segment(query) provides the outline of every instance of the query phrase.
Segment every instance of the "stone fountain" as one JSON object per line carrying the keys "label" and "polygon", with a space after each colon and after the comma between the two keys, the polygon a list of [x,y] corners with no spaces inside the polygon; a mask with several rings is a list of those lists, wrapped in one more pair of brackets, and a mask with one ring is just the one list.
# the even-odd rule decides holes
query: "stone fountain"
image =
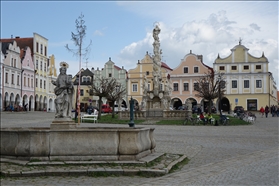
{"label": "stone fountain", "polygon": [[75,122],[71,119],[71,115],[73,87],[71,79],[71,75],[66,74],[67,64],[66,66],[62,61],[59,75],[56,82],[52,82],[55,86],[55,93],[57,97],[55,101],[56,110],[55,117],[49,128],[1,128],[1,158],[14,158],[31,160],[36,159],[47,161],[59,160],[64,161],[87,161],[91,160],[96,161],[113,161],[136,160],[155,152],[155,141],[153,136],[154,128],[136,127],[132,128],[126,127],[83,127],[77,126]]}

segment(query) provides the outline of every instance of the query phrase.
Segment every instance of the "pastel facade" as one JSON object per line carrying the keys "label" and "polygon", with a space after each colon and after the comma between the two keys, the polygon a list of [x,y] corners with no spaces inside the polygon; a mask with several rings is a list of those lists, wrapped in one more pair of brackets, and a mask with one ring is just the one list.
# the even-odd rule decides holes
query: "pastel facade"
{"label": "pastel facade", "polygon": [[[0,111],[3,111],[3,89],[4,91],[3,87],[3,83],[2,80],[3,80],[2,76],[3,72],[2,72],[4,60],[4,55],[2,51],[2,50],[0,50]],[[3,49],[2,48],[2,44],[0,41],[0,49]]]}
{"label": "pastel facade", "polygon": [[[97,80],[102,77],[106,78],[110,78],[111,77],[116,79],[121,85],[121,86],[126,88],[127,86],[127,72],[124,68],[124,67],[121,68],[115,65],[115,63],[109,57],[109,60],[104,64],[104,68],[101,69],[101,71],[98,67],[97,70],[94,70],[95,80],[95,81],[99,81]],[[127,93],[122,99],[121,104],[125,106],[123,107],[128,107],[128,100]],[[112,105],[106,98],[102,98],[102,102],[105,103]],[[95,96],[94,95],[93,100],[98,100],[99,98]],[[114,103],[117,104],[119,103]]]}
{"label": "pastel facade", "polygon": [[171,99],[172,99],[171,104],[176,110],[179,106],[184,106],[188,98],[192,102],[192,106],[197,105],[201,106],[203,110],[208,104],[209,106],[209,102],[200,98],[194,95],[198,94],[196,93],[198,92],[194,90],[194,84],[196,81],[198,79],[206,73],[211,72],[212,72],[212,68],[204,64],[203,61],[202,55],[198,55],[194,54],[190,51],[190,53],[184,56],[179,65],[175,68],[173,70],[170,74],[170,76],[172,83],[173,87]]}
{"label": "pastel facade", "polygon": [[3,85],[2,89],[4,97],[3,95],[2,99],[3,103],[3,108],[7,108],[7,107],[11,106],[15,107],[22,106],[21,93],[21,84],[22,86],[21,77],[22,73],[21,68],[20,51],[20,47],[18,46],[16,41],[13,41],[9,42],[2,42],[1,47],[2,52],[4,56],[4,59],[2,65],[2,72],[3,82],[2,80]]}
{"label": "pastel facade", "polygon": [[268,60],[263,53],[261,57],[255,57],[248,53],[249,49],[244,46],[240,43],[231,49],[231,53],[229,56],[222,58],[218,55],[218,56],[213,65],[214,70],[223,73],[227,83],[225,97],[221,101],[221,108],[224,110],[232,110],[237,105],[243,106],[245,110],[252,111],[259,110],[261,106],[268,106],[277,104],[277,89],[276,84],[272,75],[269,71],[268,66]]}
{"label": "pastel facade", "polygon": [[34,91],[35,93],[35,75],[34,66],[31,49],[27,45],[27,47],[21,49],[20,58],[21,56],[22,72],[21,76],[22,84],[21,96],[22,98],[22,106],[24,106],[27,104],[29,105],[27,106],[28,110],[34,110],[34,106],[35,96]]}
{"label": "pastel facade", "polygon": [[57,77],[57,71],[55,65],[55,57],[56,56],[53,55],[49,56],[47,73],[47,86],[46,84],[48,105],[47,107],[49,112],[55,112],[55,106],[54,101],[56,97],[55,92],[54,94],[54,90],[55,86],[52,83],[52,81],[56,81]]}
{"label": "pastel facade", "polygon": [[[48,73],[49,65],[49,59],[47,55],[48,49],[48,39],[36,33],[33,33],[33,37],[23,38],[18,37],[1,39],[2,42],[11,42],[16,41],[20,49],[23,49],[28,46],[29,47],[31,51],[31,55],[33,59],[35,76],[35,84],[34,82],[35,90],[35,98],[34,105],[29,106],[31,111],[32,110],[39,111],[46,110],[51,107],[51,109],[54,109],[54,105],[52,104],[54,95],[55,94],[51,93],[51,98],[49,95],[49,91],[47,87],[47,86],[51,80],[51,78],[49,78],[49,71]],[[30,103],[33,104],[33,102]]]}
{"label": "pastel facade", "polygon": [[[94,79],[94,75],[93,70],[89,70],[88,68],[86,69],[81,69],[80,74],[81,77],[80,82],[80,108],[82,112],[85,112],[90,104],[95,105],[96,105],[96,100],[93,100],[92,98],[92,94],[90,91],[90,87],[88,87],[92,85]],[[77,108],[77,103],[78,105],[77,98],[77,93],[79,82],[79,73],[77,73],[73,78],[73,82],[75,87],[74,100],[74,101],[72,104],[74,109]]]}
{"label": "pastel facade", "polygon": [[[136,68],[128,70],[128,79],[127,86],[128,96],[129,100],[131,97],[135,100],[135,104],[141,105],[142,101],[143,91],[142,84],[143,86],[144,76],[146,76],[148,83],[148,88],[149,90],[153,90],[153,60],[151,56],[150,56],[147,51],[145,56],[142,60],[138,61]],[[169,85],[168,84],[169,79],[169,75],[172,70],[166,63],[162,62],[161,63],[161,67],[162,79],[160,87],[160,90],[164,90],[165,86]]]}

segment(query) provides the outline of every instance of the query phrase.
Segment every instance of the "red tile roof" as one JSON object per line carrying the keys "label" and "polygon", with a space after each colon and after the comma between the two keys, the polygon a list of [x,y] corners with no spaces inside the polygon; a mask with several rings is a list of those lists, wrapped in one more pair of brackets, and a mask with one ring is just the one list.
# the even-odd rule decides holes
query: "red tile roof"
{"label": "red tile roof", "polygon": [[163,67],[170,70],[174,70],[170,68],[166,63],[162,62],[161,63],[161,67]]}
{"label": "red tile roof", "polygon": [[34,38],[3,38],[5,39],[0,39],[1,42],[11,42],[15,41],[17,42],[17,46],[21,47],[19,48],[21,49],[27,47],[25,46],[29,46],[30,47],[32,56],[33,56],[33,47],[34,49],[33,42]]}

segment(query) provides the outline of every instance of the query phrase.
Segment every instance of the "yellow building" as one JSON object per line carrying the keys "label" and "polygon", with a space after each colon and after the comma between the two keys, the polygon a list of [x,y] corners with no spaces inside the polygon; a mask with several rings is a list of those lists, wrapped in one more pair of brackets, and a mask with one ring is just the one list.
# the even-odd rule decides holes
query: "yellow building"
{"label": "yellow building", "polygon": [[[131,96],[135,101],[135,105],[141,105],[143,93],[143,89],[142,87],[145,74],[146,75],[148,82],[148,90],[153,90],[153,73],[152,75],[153,69],[153,60],[147,51],[145,57],[141,60],[138,61],[137,66],[136,68],[128,70],[128,79],[127,83],[128,99],[130,100]],[[160,90],[164,90],[164,88],[167,83],[169,75],[172,70],[166,63],[162,62],[161,62],[162,82],[161,80]]]}
{"label": "yellow building", "polygon": [[[276,84],[272,75],[269,71],[268,66],[268,60],[263,53],[261,57],[255,57],[248,53],[249,49],[242,45],[240,40],[239,45],[237,45],[231,49],[231,53],[229,56],[222,58],[219,55],[213,64],[213,67],[215,71],[224,73],[225,78],[227,83],[225,96],[221,100],[221,109],[225,111],[233,110],[235,106],[243,106],[245,110],[252,111],[259,110],[261,106],[272,105],[276,105],[277,97],[277,89]],[[219,105],[219,100],[216,105]]]}

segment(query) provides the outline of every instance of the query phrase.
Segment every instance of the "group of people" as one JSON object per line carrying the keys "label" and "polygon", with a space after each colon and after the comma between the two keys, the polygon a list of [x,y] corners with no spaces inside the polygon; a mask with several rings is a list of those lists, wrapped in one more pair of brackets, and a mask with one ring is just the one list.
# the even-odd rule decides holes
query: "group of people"
{"label": "group of people", "polygon": [[269,112],[271,113],[272,117],[276,117],[275,116],[279,117],[279,106],[272,105],[270,108],[266,105],[266,106],[265,108],[261,107],[260,110],[260,112],[263,118],[265,114],[266,118],[268,117]]}
{"label": "group of people", "polygon": [[213,116],[212,117],[211,113],[207,113],[204,115],[202,111],[199,115],[199,117],[203,122],[204,125],[208,123],[211,123]]}

